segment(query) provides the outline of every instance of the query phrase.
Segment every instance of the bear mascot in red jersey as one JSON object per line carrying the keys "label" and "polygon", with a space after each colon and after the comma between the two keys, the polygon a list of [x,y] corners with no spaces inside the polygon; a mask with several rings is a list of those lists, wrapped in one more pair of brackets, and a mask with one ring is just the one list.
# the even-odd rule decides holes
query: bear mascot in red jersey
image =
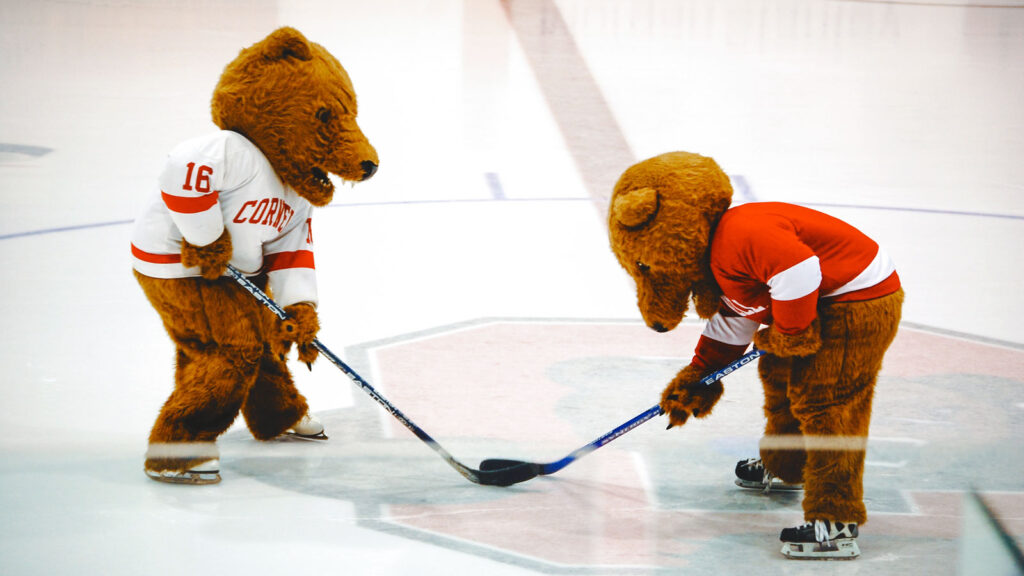
{"label": "bear mascot in red jersey", "polygon": [[[268,440],[289,431],[313,437],[324,437],[322,425],[308,413],[307,401],[295,388],[285,357],[294,342],[299,360],[310,364],[318,354],[312,343],[319,328],[311,224],[312,208],[328,205],[335,191],[329,172],[350,183],[370,178],[378,168],[378,155],[356,123],[356,96],[347,72],[328,51],[287,26],[245,49],[225,68],[212,96],[212,117],[219,131],[181,143],[168,154],[153,200],[136,220],[132,241],[135,276],[176,346],[175,386],[152,427],[145,465],[146,474],[159,481],[201,484],[219,482],[217,439],[241,413],[254,438]],[[229,263],[270,293],[290,316],[285,322],[278,319],[225,273]]]}
{"label": "bear mascot in red jersey", "polygon": [[850,558],[858,556],[857,526],[866,522],[862,480],[873,392],[884,354],[894,338],[900,321],[903,293],[893,262],[877,243],[843,221],[807,208],[777,202],[751,203],[730,207],[732,191],[729,179],[711,158],[675,151],[642,161],[627,169],[616,184],[610,204],[609,227],[611,246],[618,260],[636,282],[640,310],[648,326],[662,333],[679,325],[692,298],[697,314],[707,321],[691,361],[664,390],[661,404],[672,426],[684,425],[689,416],[707,417],[723,393],[722,384],[700,385],[700,379],[742,355],[751,342],[766,353],[758,362],[767,422],[759,457],[739,462],[736,468],[738,486],[803,490],[804,525],[782,530],[783,553],[793,558]]}

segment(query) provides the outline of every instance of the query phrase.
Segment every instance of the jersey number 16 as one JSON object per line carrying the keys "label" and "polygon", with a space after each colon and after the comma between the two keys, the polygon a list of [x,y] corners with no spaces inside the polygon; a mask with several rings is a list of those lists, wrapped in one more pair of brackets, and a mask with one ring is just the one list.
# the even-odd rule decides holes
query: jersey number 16
{"label": "jersey number 16", "polygon": [[[186,181],[183,186],[183,190],[190,191],[194,190],[201,193],[208,193],[211,191],[210,186],[210,177],[214,171],[210,166],[204,165],[200,165],[196,171],[196,163],[191,162],[187,164],[188,171],[186,177]],[[194,171],[195,173],[195,178],[194,189],[192,181]]]}

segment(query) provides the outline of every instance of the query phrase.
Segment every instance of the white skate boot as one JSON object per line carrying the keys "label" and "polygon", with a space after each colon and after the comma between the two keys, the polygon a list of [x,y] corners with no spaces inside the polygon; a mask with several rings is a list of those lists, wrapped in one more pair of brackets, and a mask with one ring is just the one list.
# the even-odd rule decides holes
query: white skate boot
{"label": "white skate boot", "polygon": [[307,439],[320,440],[324,440],[328,439],[324,432],[324,427],[319,419],[307,412],[307,414],[292,428],[285,432],[292,436]]}

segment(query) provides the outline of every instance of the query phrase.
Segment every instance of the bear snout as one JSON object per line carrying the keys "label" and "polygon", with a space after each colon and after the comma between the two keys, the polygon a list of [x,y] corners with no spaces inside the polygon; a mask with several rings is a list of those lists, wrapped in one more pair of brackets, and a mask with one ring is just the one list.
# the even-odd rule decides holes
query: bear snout
{"label": "bear snout", "polygon": [[374,161],[368,160],[363,160],[360,165],[363,171],[363,175],[361,179],[364,181],[370,178],[376,173],[378,166]]}

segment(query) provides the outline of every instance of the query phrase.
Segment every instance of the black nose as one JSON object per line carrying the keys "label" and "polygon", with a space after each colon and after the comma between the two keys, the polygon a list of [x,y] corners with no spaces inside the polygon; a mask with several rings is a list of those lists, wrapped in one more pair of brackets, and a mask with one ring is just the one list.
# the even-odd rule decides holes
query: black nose
{"label": "black nose", "polygon": [[666,332],[668,330],[659,322],[655,322],[655,323],[651,325],[651,328],[657,332],[662,333]]}
{"label": "black nose", "polygon": [[377,170],[378,165],[372,161],[367,160],[361,162],[361,166],[363,170],[363,175],[362,180],[366,180],[373,176]]}

